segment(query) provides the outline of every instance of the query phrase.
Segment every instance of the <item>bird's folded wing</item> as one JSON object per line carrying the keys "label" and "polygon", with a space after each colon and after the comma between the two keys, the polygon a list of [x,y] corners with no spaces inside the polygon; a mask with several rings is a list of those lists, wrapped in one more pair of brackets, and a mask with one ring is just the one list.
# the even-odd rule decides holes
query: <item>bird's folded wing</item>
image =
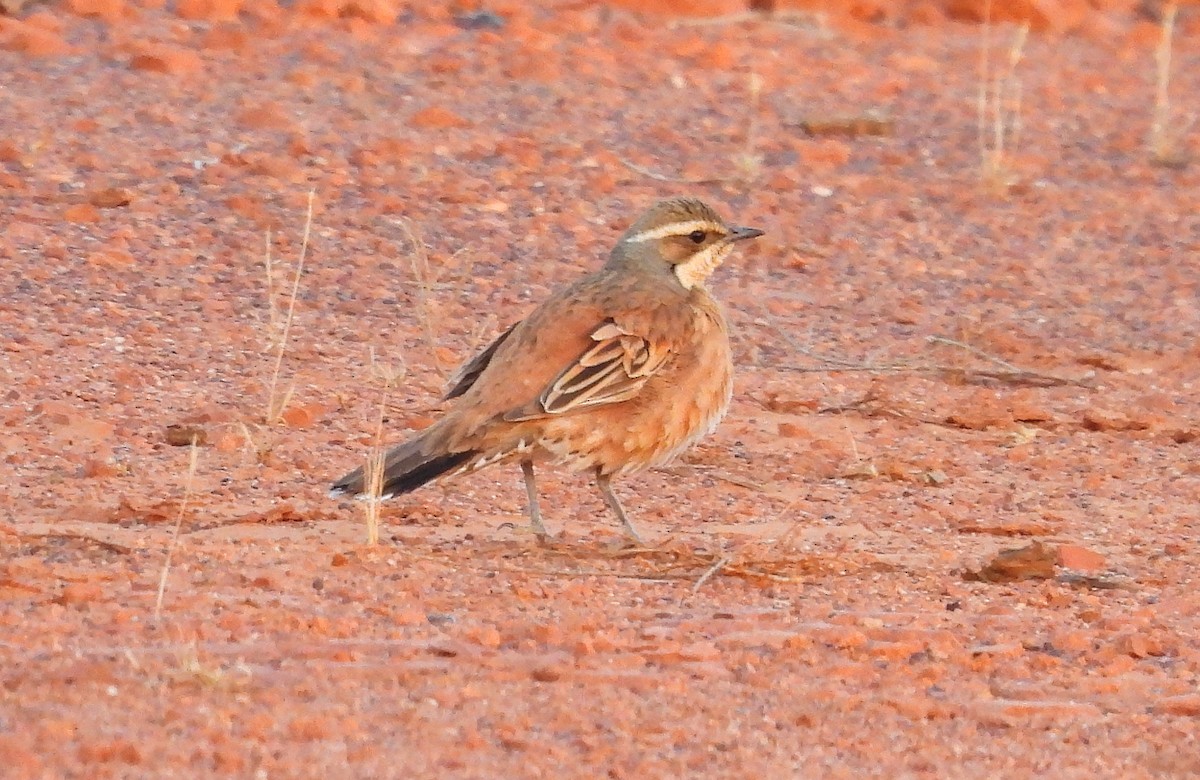
{"label": "bird's folded wing", "polygon": [[450,380],[448,389],[442,399],[449,400],[464,394],[473,386],[483,372],[488,366],[498,350],[520,323],[520,321],[510,327],[490,344],[487,348],[459,367]]}
{"label": "bird's folded wing", "polygon": [[635,397],[648,380],[667,360],[671,351],[666,345],[654,343],[643,336],[631,333],[609,319],[591,333],[591,339],[596,342],[569,365],[543,390],[535,402],[506,413],[503,419],[516,421],[566,413],[577,409],[621,402]]}

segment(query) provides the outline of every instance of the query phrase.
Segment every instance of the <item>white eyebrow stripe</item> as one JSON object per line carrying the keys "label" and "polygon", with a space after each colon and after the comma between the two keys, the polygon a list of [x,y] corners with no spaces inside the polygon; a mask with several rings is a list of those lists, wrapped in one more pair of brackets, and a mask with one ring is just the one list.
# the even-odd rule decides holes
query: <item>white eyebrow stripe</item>
{"label": "white eyebrow stripe", "polygon": [[691,220],[671,223],[637,233],[627,239],[626,243],[636,243],[659,239],[671,236],[684,236],[698,230],[726,235],[728,231],[721,225],[708,220]]}

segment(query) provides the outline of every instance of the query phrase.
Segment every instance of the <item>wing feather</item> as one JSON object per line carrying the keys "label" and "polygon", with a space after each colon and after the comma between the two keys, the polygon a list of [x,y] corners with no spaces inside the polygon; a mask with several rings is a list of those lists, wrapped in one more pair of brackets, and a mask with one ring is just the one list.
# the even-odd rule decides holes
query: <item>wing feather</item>
{"label": "wing feather", "polygon": [[460,367],[451,378],[448,389],[442,400],[449,400],[462,395],[470,389],[488,366],[498,350],[521,322],[511,326],[491,343],[488,347]]}
{"label": "wing feather", "polygon": [[589,348],[559,374],[538,397],[537,402],[504,415],[505,419],[513,421],[567,413],[578,409],[622,402],[635,397],[654,373],[665,363],[671,352],[666,347],[654,344],[644,337],[627,331],[609,319],[593,331],[590,337],[597,343]]}

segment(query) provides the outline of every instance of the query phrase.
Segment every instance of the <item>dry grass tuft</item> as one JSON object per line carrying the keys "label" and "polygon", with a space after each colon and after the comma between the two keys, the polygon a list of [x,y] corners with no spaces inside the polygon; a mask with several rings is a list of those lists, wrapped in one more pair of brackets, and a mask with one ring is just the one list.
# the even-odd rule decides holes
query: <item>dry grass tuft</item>
{"label": "dry grass tuft", "polygon": [[372,545],[378,544],[379,534],[379,521],[382,498],[386,451],[383,434],[390,392],[406,374],[406,369],[402,363],[399,367],[389,364],[383,364],[376,361],[374,351],[372,348],[369,354],[369,365],[372,376],[380,382],[382,386],[374,443],[367,457],[364,469],[364,478],[365,490],[363,497],[363,505],[367,531],[367,544]]}
{"label": "dry grass tuft", "polygon": [[180,505],[166,553],[158,584],[153,616],[155,623],[160,619],[173,552],[177,544],[181,529],[182,521],[192,494],[193,484],[198,462],[199,449],[194,438],[189,450],[189,466],[185,480],[184,495]]}
{"label": "dry grass tuft", "polygon": [[421,236],[415,231],[411,222],[403,217],[394,220],[401,229],[409,246],[409,257],[414,279],[417,285],[417,301],[423,334],[430,352],[434,367],[445,379],[449,374],[449,369],[442,362],[438,352],[433,302],[431,293],[438,283],[438,275],[431,266],[428,248]]}
{"label": "dry grass tuft", "polygon": [[1016,69],[1022,58],[1029,31],[1028,23],[1019,27],[1008,49],[1007,67],[993,76],[991,72],[991,0],[985,4],[985,15],[981,38],[980,65],[980,78],[977,122],[981,181],[988,190],[998,195],[1005,195],[1017,181],[1010,154],[1020,141],[1022,86],[1016,75]]}
{"label": "dry grass tuft", "polygon": [[294,274],[285,314],[281,320],[276,308],[274,289],[274,275],[269,231],[267,235],[267,245],[265,259],[265,268],[267,280],[268,308],[270,314],[271,340],[275,343],[276,355],[268,390],[267,409],[264,422],[270,426],[279,421],[283,412],[291,400],[295,389],[293,385],[281,394],[278,393],[278,385],[294,315],[299,286],[307,256],[311,232],[315,195],[315,191],[310,191],[309,195],[300,254]]}
{"label": "dry grass tuft", "polygon": [[1163,9],[1161,23],[1162,36],[1156,50],[1156,89],[1152,123],[1148,143],[1151,161],[1157,165],[1173,168],[1183,168],[1188,162],[1188,157],[1182,146],[1183,131],[1172,126],[1172,109],[1169,95],[1174,27],[1178,9],[1177,4],[1173,3]]}

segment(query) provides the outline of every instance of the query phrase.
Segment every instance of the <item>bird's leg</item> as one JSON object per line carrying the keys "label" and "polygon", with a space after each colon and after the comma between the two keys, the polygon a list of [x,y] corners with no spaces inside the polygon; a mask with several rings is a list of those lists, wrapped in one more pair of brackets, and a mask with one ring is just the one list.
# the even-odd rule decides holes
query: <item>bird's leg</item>
{"label": "bird's leg", "polygon": [[533,532],[540,538],[544,539],[549,535],[540,515],[533,464],[531,460],[522,460],[521,463],[528,500],[528,511]]}
{"label": "bird's leg", "polygon": [[609,507],[621,521],[628,536],[639,545],[645,544],[638,532],[628,518],[619,500],[611,488],[611,475],[603,474],[597,468],[596,475],[596,483]]}

